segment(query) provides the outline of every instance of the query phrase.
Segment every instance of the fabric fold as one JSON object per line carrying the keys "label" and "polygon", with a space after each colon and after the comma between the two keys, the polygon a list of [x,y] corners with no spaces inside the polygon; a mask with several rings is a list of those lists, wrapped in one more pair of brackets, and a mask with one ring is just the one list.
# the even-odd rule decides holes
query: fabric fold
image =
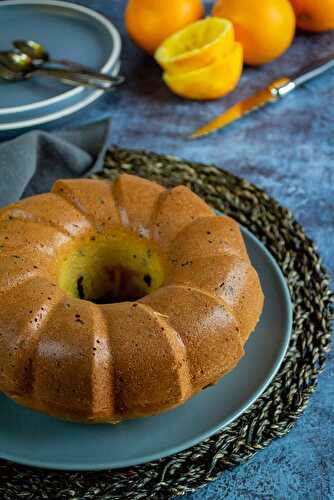
{"label": "fabric fold", "polygon": [[49,191],[57,178],[69,178],[86,176],[102,169],[104,157],[109,144],[111,128],[111,120],[109,119],[76,128],[50,133],[38,130],[29,132],[14,139],[0,144],[0,207],[16,201],[20,198]]}

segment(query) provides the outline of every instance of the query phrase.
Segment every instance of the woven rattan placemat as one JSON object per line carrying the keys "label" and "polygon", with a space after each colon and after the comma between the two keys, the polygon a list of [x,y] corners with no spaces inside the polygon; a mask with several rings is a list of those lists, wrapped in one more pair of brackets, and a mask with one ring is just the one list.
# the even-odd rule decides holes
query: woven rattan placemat
{"label": "woven rattan placemat", "polygon": [[294,306],[293,334],[288,351],[280,371],[264,394],[254,403],[252,407],[221,433],[188,450],[162,460],[122,470],[80,473],[49,471],[16,465],[0,459],[0,500],[31,500],[52,499],[77,500],[96,499],[100,500],[143,499],[163,499],[190,492],[216,478],[219,473],[246,460],[277,437],[281,437],[290,430],[307,405],[310,395],[316,389],[318,375],[322,371],[329,346],[333,298],[328,285],[328,279],[312,242],[305,234],[301,226],[295,222],[290,212],[281,206],[263,191],[250,183],[216,167],[193,163],[151,153],[114,148],[106,155],[104,172],[97,176],[112,179],[120,172],[133,173],[157,181],[166,186],[186,184],[215,208],[233,217],[253,232],[267,247],[279,263],[288,283]]}

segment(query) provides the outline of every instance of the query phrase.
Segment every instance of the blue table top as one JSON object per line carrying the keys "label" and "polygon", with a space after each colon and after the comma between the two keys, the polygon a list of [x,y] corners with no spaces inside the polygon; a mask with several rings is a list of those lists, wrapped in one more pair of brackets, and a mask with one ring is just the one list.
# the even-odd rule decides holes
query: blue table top
{"label": "blue table top", "polygon": [[[218,165],[260,186],[293,212],[298,221],[304,226],[308,235],[315,240],[331,279],[332,288],[334,280],[334,70],[307,84],[281,102],[252,114],[221,132],[198,141],[190,141],[185,137],[193,129],[224,110],[228,105],[262,87],[276,77],[295,71],[298,67],[330,52],[334,45],[334,32],[318,35],[298,34],[294,44],[282,58],[262,68],[245,68],[238,90],[218,102],[202,103],[185,101],[171,94],[161,80],[161,71],[151,58],[135,47],[126,35],[123,24],[124,0],[81,0],[82,3],[103,13],[111,18],[123,35],[122,72],[127,76],[127,84],[117,93],[106,96],[84,111],[63,122],[61,126],[74,126],[111,116],[114,123],[112,142],[120,147],[142,148]],[[334,404],[334,355],[330,354],[325,372],[320,376],[318,391],[312,396],[309,406],[293,430],[285,437],[275,441],[247,463],[223,474],[217,481],[184,498],[189,500],[238,499],[334,499]]]}

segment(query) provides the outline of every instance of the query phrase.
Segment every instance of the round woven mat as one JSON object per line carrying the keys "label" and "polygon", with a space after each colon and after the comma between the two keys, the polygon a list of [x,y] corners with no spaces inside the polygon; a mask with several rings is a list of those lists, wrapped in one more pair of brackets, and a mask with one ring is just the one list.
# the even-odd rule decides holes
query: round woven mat
{"label": "round woven mat", "polygon": [[301,226],[295,222],[290,212],[282,207],[259,188],[229,173],[207,165],[190,163],[173,158],[140,151],[132,151],[114,148],[106,155],[104,172],[95,176],[112,179],[120,172],[129,172],[157,181],[168,187],[180,184],[186,184],[215,208],[233,217],[253,232],[267,247],[279,263],[288,283],[294,306],[293,334],[287,354],[278,374],[263,395],[254,403],[252,407],[222,432],[185,451],[158,461],[122,470],[78,473],[47,471],[13,464],[6,461],[0,461],[0,496],[1,500],[84,499],[112,500],[125,499],[163,499],[190,492],[216,478],[219,473],[246,460],[277,437],[281,437],[290,430],[307,405],[310,395],[316,389],[318,375],[323,368],[329,345],[333,298],[328,286],[328,279],[312,242],[305,234]]}

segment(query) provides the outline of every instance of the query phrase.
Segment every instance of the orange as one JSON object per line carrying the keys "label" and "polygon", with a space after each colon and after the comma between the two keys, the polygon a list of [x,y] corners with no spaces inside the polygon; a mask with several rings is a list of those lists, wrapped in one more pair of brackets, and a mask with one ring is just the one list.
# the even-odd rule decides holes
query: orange
{"label": "orange", "polygon": [[233,49],[230,53],[208,65],[201,68],[183,73],[171,74],[165,72],[163,76],[165,82],[172,91],[178,95],[190,99],[205,100],[216,99],[225,95],[234,89],[238,84],[242,72],[243,62],[242,46],[238,43],[234,43]]}
{"label": "orange", "polygon": [[216,17],[209,17],[203,20],[195,22],[184,28],[165,40],[159,47],[155,53],[155,58],[165,71],[163,78],[168,87],[177,95],[190,99],[205,100],[216,99],[225,95],[234,89],[240,80],[243,64],[243,49],[240,43],[235,42],[233,25],[230,21]]}
{"label": "orange", "polygon": [[253,65],[258,65],[270,62],[280,56],[288,49],[294,37],[295,29],[295,15],[292,7],[288,0],[218,0],[215,5],[212,12],[216,16],[220,16],[229,19],[234,25],[236,40],[242,44],[244,49],[244,59],[246,63]]}
{"label": "orange", "polygon": [[297,26],[301,29],[308,31],[320,32],[334,29],[334,0],[290,0],[296,14],[297,20]]}
{"label": "orange", "polygon": [[233,26],[230,21],[216,17],[211,17],[198,21],[184,28],[165,40],[159,47],[155,53],[155,59],[164,69],[170,73],[177,73],[189,71],[202,67],[228,54],[233,48],[235,40]]}
{"label": "orange", "polygon": [[137,44],[149,53],[153,54],[162,41],[185,26],[203,17],[204,11],[201,0],[129,0],[126,10],[125,17],[125,22],[127,30],[129,34]]}

